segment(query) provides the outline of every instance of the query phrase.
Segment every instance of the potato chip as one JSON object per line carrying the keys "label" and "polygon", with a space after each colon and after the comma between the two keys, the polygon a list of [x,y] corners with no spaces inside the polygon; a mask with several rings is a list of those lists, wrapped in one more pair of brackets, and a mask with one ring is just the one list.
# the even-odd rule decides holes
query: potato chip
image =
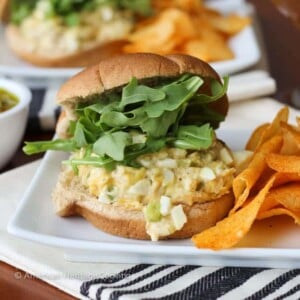
{"label": "potato chip", "polygon": [[248,18],[242,17],[235,14],[229,14],[231,15],[224,16],[218,15],[220,16],[214,16],[209,18],[209,21],[212,26],[219,31],[225,34],[229,35],[233,35],[239,32],[241,27],[242,28],[243,28],[250,24],[250,19]]}
{"label": "potato chip", "polygon": [[269,180],[265,186],[258,194],[248,205],[244,207],[234,214],[226,218],[219,222],[214,226],[200,233],[193,236],[192,240],[198,248],[209,248],[215,250],[224,249],[232,247],[240,241],[247,233],[249,231],[266,196],[272,186],[276,176],[272,176]]}
{"label": "potato chip", "polygon": [[273,187],[269,192],[261,208],[259,213],[261,214],[266,211],[270,210],[276,207],[277,206],[282,206],[293,211],[300,211],[300,183],[296,183],[286,184],[282,186],[276,187],[275,188],[275,184],[277,179],[277,174],[274,176],[276,177],[274,182]]}
{"label": "potato chip", "polygon": [[300,183],[291,183],[276,188],[269,193],[268,197],[272,197],[273,198],[280,204],[286,208],[291,210],[294,211],[300,211]]}
{"label": "potato chip", "polygon": [[265,131],[270,125],[269,123],[265,123],[256,128],[254,132],[252,134],[246,145],[246,150],[255,151],[255,150],[260,143],[261,145],[261,142],[263,135]]}
{"label": "potato chip", "polygon": [[296,154],[300,152],[300,129],[298,128],[283,122],[282,121],[280,125],[283,133],[284,139],[283,148],[282,146],[281,154],[289,155],[290,154]]}
{"label": "potato chip", "polygon": [[225,60],[234,58],[234,54],[228,44],[228,39],[247,26],[251,20],[247,17],[243,17],[234,15],[228,16],[221,15],[218,11],[208,8],[199,0],[164,0],[166,1],[153,0],[152,5],[154,12],[154,17],[144,18],[137,22],[133,31],[128,36],[129,43],[123,47],[123,52],[131,53],[134,52],[151,52],[160,54],[183,53],[195,56],[207,62]]}
{"label": "potato chip", "polygon": [[266,158],[266,162],[269,167],[274,170],[278,172],[285,173],[300,173],[300,156],[292,155],[285,155],[273,153],[270,153]]}
{"label": "potato chip", "polygon": [[250,193],[251,188],[253,187],[261,175],[266,169],[267,166],[266,161],[266,156],[274,152],[279,152],[281,148],[284,139],[280,136],[276,136],[265,142],[260,148],[260,151],[255,153],[248,167],[237,176],[233,181],[233,190],[236,201],[235,205],[229,213],[232,214],[243,205]]}
{"label": "potato chip", "polygon": [[257,148],[261,146],[264,142],[268,140],[274,136],[281,133],[281,122],[285,122],[285,124],[288,120],[289,112],[288,107],[284,107],[279,111],[271,124],[266,128],[262,134],[262,139],[261,137],[259,144],[258,142]]}
{"label": "potato chip", "polygon": [[231,59],[235,56],[230,48],[229,48],[225,39],[219,36],[215,35],[204,34],[198,38],[188,41],[182,48],[185,53],[199,58],[206,61],[217,61]]}
{"label": "potato chip", "polygon": [[191,20],[186,13],[178,9],[173,8],[163,11],[158,17],[154,17],[152,21],[148,21],[148,25],[140,28],[130,35],[129,40],[133,43],[127,44],[124,48],[125,52],[153,52],[163,54],[171,53],[177,46],[182,44],[185,40],[190,39],[196,36],[196,32]]}
{"label": "potato chip", "polygon": [[237,175],[233,181],[233,190],[235,198],[235,203],[234,207],[230,212],[227,218],[219,222],[213,227],[193,237],[193,241],[197,247],[216,249],[222,249],[234,246],[250,229],[255,219],[263,219],[279,215],[286,215],[292,217],[297,224],[300,225],[300,118],[297,118],[297,126],[293,126],[287,123],[289,112],[287,107],[283,107],[278,113],[270,124],[263,124],[256,129],[252,134],[247,144],[246,148],[254,152],[250,161],[243,171]]}
{"label": "potato chip", "polygon": [[278,172],[277,174],[276,172],[276,178],[274,184],[275,187],[288,183],[295,182],[300,182],[300,174],[298,173],[282,173]]}
{"label": "potato chip", "polygon": [[266,211],[262,212],[257,215],[257,219],[259,220],[272,217],[274,216],[283,215],[287,215],[293,218],[295,222],[299,225],[300,225],[300,212],[295,212],[282,207],[278,207],[280,208],[276,208]]}

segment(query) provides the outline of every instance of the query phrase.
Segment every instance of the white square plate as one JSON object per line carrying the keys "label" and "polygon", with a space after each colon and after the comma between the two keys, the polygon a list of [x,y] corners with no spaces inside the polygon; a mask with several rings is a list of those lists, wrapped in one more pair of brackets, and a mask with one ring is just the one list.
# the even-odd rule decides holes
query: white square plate
{"label": "white square plate", "polygon": [[[253,266],[266,267],[300,267],[300,227],[296,226],[290,219],[283,217],[272,218],[256,223],[247,236],[233,249],[218,251],[199,249],[195,248],[189,239],[185,240],[164,241],[156,242],[132,240],[109,235],[95,228],[85,220],[79,217],[62,218],[55,215],[51,201],[51,193],[55,185],[60,168],[61,161],[67,157],[65,153],[55,152],[48,152],[42,162],[8,226],[8,232],[16,236],[48,245],[64,248],[66,259],[73,261],[98,262],[133,263],[184,264],[207,265]],[[249,136],[250,130],[224,130],[218,131],[218,136],[222,139],[234,150],[243,149],[245,143]]]}
{"label": "white square plate", "polygon": [[[8,47],[5,41],[4,32],[4,28],[0,26],[0,74],[16,77],[25,81],[30,87],[41,87],[48,86],[50,80],[63,81],[77,73],[82,69],[80,68],[42,68],[33,66],[21,60],[14,55]],[[230,39],[229,44],[235,55],[235,59],[210,63],[221,76],[234,73],[255,64],[260,59],[260,51],[256,37],[252,26],[249,26],[232,38]],[[243,15],[248,15],[250,10],[249,6],[240,1],[235,1],[231,3],[228,1],[220,1],[210,1],[208,5],[224,13],[234,11]]]}

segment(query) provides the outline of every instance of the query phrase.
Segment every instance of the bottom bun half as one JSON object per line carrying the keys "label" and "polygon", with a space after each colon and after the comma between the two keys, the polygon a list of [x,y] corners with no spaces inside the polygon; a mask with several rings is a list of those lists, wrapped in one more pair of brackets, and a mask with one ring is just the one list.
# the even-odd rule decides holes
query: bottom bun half
{"label": "bottom bun half", "polygon": [[[123,237],[128,238],[144,240],[150,240],[150,236],[146,233],[146,224],[143,212],[138,210],[130,210],[120,206],[116,206],[99,202],[96,197],[90,195],[75,176],[71,179],[65,177],[64,172],[62,172],[52,196],[55,208],[57,214],[64,217],[75,215],[79,215],[83,217],[96,227],[104,232]],[[214,225],[226,216],[233,205],[233,195],[229,193],[211,201],[200,203],[196,203],[191,206],[187,205],[182,206],[187,217],[187,221],[182,229],[161,239],[180,239],[189,238],[198,233]]]}
{"label": "bottom bun half", "polygon": [[6,38],[9,46],[17,56],[29,63],[41,67],[83,67],[95,64],[104,59],[122,54],[121,48],[128,42],[124,40],[114,40],[103,43],[98,43],[90,47],[79,50],[72,53],[61,53],[58,55],[54,55],[50,48],[47,53],[42,53],[36,50],[32,50],[32,46],[22,36],[19,29],[13,25],[8,25],[6,28]]}

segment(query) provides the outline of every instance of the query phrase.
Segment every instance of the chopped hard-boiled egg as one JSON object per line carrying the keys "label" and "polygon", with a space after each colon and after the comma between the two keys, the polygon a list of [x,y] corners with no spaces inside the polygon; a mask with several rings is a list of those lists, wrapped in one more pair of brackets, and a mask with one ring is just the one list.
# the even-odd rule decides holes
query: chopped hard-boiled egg
{"label": "chopped hard-boiled egg", "polygon": [[180,230],[187,221],[187,218],[183,210],[183,209],[182,205],[178,205],[174,207],[173,207],[171,211],[171,217],[174,225],[176,229],[176,230]]}
{"label": "chopped hard-boiled egg", "polygon": [[[78,175],[81,182],[98,201],[116,206],[121,206],[127,209],[140,210],[144,212],[148,234],[155,240],[162,236],[170,234],[182,228],[187,220],[182,205],[190,205],[211,200],[227,193],[230,187],[235,170],[232,166],[232,162],[227,156],[225,151],[221,152],[224,147],[221,142],[213,151],[204,152],[190,151],[172,148],[165,148],[156,153],[152,153],[141,156],[136,160],[143,166],[136,168],[120,165],[111,171],[91,166],[78,166]],[[80,152],[74,155],[84,155]]]}
{"label": "chopped hard-boiled egg", "polygon": [[160,212],[162,216],[165,216],[169,214],[170,213],[171,205],[171,198],[166,196],[161,196],[160,201]]}
{"label": "chopped hard-boiled egg", "polygon": [[211,168],[208,167],[204,167],[200,169],[200,176],[204,181],[208,181],[213,180],[217,177],[216,176],[214,172]]}

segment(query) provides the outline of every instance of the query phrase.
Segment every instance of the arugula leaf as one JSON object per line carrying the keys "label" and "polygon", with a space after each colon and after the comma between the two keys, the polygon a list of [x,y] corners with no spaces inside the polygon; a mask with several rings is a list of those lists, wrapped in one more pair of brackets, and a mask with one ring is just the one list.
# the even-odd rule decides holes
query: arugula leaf
{"label": "arugula leaf", "polygon": [[79,122],[77,122],[76,125],[74,135],[74,140],[78,148],[80,148],[86,146],[88,143],[85,134],[85,127]]}
{"label": "arugula leaf", "polygon": [[140,109],[137,109],[126,113],[115,111],[109,111],[102,114],[101,118],[101,122],[111,127],[117,128],[138,126],[136,125],[138,125],[145,120],[146,120],[147,116],[144,111]]}
{"label": "arugula leaf", "polygon": [[73,26],[79,25],[80,21],[80,17],[78,13],[74,12],[68,14],[64,17],[64,21],[66,25],[70,27]]}
{"label": "arugula leaf", "polygon": [[[128,9],[134,13],[146,16],[152,14],[151,0],[44,0],[48,7],[48,11],[46,13],[46,17],[61,16],[64,22],[68,26],[74,26],[78,25],[80,20],[79,15],[81,11],[91,11],[95,9],[100,6],[107,5],[113,7],[117,9]],[[37,4],[40,0],[12,0],[10,18],[12,22],[18,25],[28,16],[30,15],[35,8]]]}
{"label": "arugula leaf", "polygon": [[166,93],[166,97],[165,101],[161,101],[154,103],[147,103],[145,106],[145,110],[150,118],[156,118],[162,115],[166,111],[172,111],[177,109],[184,103],[193,97],[197,91],[204,82],[199,76],[193,76],[183,81],[176,81],[170,84],[164,86],[160,89]]}
{"label": "arugula leaf", "polygon": [[174,146],[179,148],[186,149],[195,150],[206,149],[210,147],[212,143],[214,134],[214,130],[211,128],[209,124],[205,124],[201,126],[196,126],[192,125],[188,126],[180,126],[178,130],[177,136],[174,142]]}
{"label": "arugula leaf", "polygon": [[[223,120],[224,116],[211,109],[208,104],[222,97],[226,91],[228,79],[224,78],[224,85],[213,80],[211,82],[211,91],[209,96],[196,94],[203,83],[203,79],[196,75],[186,74],[171,83],[162,84],[156,87],[148,87],[137,82],[134,77],[123,89],[122,93],[118,91],[103,94],[99,96],[94,96],[90,103],[84,103],[78,104],[75,110],[78,116],[77,121],[71,121],[69,131],[71,138],[67,141],[48,144],[44,142],[27,143],[23,150],[29,154],[54,149],[66,149],[66,151],[75,151],[79,149],[87,149],[84,156],[77,159],[71,159],[70,163],[75,171],[79,164],[89,164],[109,169],[119,164],[135,167],[139,167],[136,158],[144,154],[158,151],[167,145],[175,147],[193,150],[207,149],[214,141],[214,132],[212,127],[217,127],[219,122]],[[132,137],[133,130],[137,134],[145,133],[147,138],[145,143],[133,144]]]}
{"label": "arugula leaf", "polygon": [[60,151],[71,152],[76,150],[76,145],[75,145],[73,140],[69,140],[57,139],[58,140],[47,141],[27,142],[25,142],[25,145],[22,150],[28,155],[35,154],[43,152],[50,150],[55,150]]}
{"label": "arugula leaf", "polygon": [[13,0],[11,1],[10,10],[10,19],[12,23],[19,25],[26,17],[30,15],[36,4],[36,0],[29,0],[25,1],[17,0]]}
{"label": "arugula leaf", "polygon": [[142,102],[148,101],[153,102],[159,101],[164,99],[166,95],[165,94],[164,92],[158,89],[151,88],[147,86],[143,85],[138,85],[138,80],[134,77],[133,77],[127,86],[126,85],[123,89],[121,101],[119,105],[120,110],[124,110],[125,106],[127,105]]}
{"label": "arugula leaf", "polygon": [[175,122],[180,111],[178,108],[177,110],[164,112],[162,115],[156,118],[150,118],[140,124],[142,131],[146,133],[150,136],[155,138],[162,137],[166,135],[171,125]]}
{"label": "arugula leaf", "polygon": [[105,154],[112,158],[116,161],[122,161],[124,158],[124,151],[126,146],[131,144],[132,140],[130,134],[126,132],[120,131],[119,131],[111,133],[105,134],[98,139],[94,144],[93,147],[93,151],[97,154],[104,156]]}
{"label": "arugula leaf", "polygon": [[109,170],[113,170],[115,167],[116,163],[112,158],[94,157],[89,156],[81,159],[71,159],[63,161],[63,164],[70,165],[76,170],[76,167],[79,165],[92,165],[98,167],[103,167]]}
{"label": "arugula leaf", "polygon": [[123,164],[134,167],[140,167],[140,165],[136,162],[136,158],[144,154],[157,152],[166,146],[167,140],[166,138],[161,138],[157,139],[149,137],[144,144],[133,144],[126,147],[126,150],[124,159],[122,163]]}
{"label": "arugula leaf", "polygon": [[202,104],[207,103],[213,102],[219,99],[224,96],[228,88],[229,81],[229,77],[227,76],[223,78],[224,83],[222,84],[217,80],[216,79],[212,79],[211,82],[211,91],[212,95],[211,96],[204,94],[196,94],[194,97],[194,98],[202,103]]}

